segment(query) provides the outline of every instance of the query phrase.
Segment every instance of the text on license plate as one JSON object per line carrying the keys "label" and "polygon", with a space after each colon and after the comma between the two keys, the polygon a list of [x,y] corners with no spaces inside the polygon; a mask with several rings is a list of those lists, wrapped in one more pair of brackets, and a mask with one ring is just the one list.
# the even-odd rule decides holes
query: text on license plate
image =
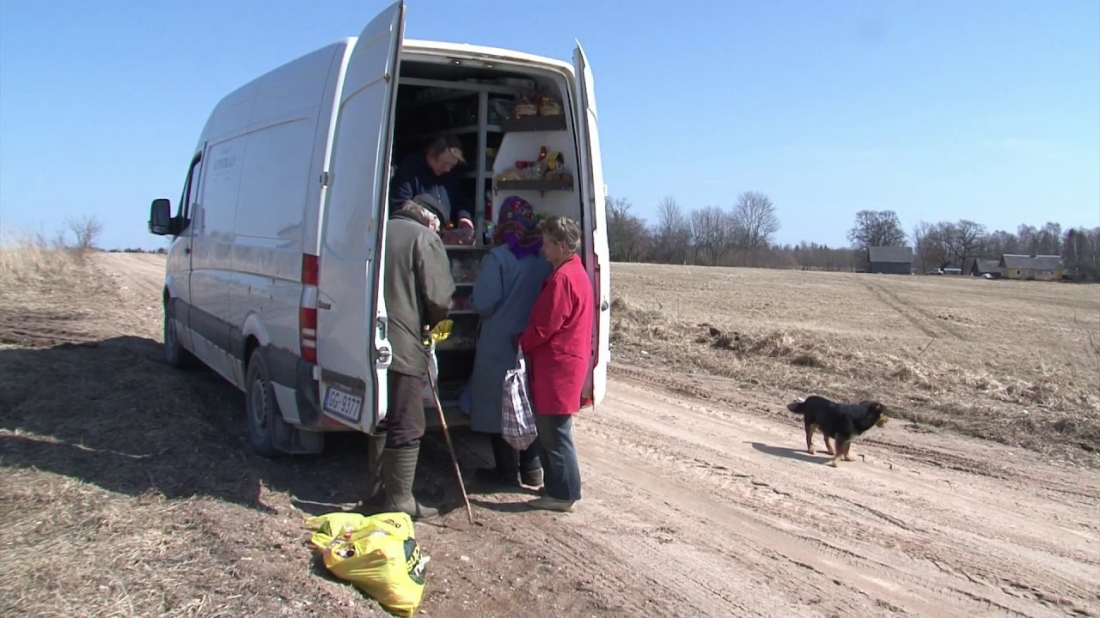
{"label": "text on license plate", "polygon": [[361,416],[362,404],[362,398],[332,386],[328,386],[323,404],[322,405],[324,411],[341,418],[354,422],[358,422]]}

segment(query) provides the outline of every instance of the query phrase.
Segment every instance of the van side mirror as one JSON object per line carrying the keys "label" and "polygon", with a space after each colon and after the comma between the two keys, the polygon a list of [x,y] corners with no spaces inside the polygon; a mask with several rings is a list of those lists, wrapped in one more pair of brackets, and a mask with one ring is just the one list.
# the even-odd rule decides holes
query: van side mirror
{"label": "van side mirror", "polygon": [[164,198],[154,199],[151,205],[150,218],[148,223],[150,233],[157,235],[168,235],[174,233],[174,221],[171,215],[171,205],[170,200]]}

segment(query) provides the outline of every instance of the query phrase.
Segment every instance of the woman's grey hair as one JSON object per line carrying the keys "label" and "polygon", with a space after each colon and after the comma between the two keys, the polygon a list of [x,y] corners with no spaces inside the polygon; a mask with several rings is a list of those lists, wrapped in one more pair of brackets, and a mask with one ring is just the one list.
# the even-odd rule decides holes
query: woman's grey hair
{"label": "woman's grey hair", "polygon": [[556,216],[552,216],[545,220],[540,226],[541,232],[545,235],[552,241],[566,249],[570,254],[576,253],[580,246],[581,236],[581,231],[578,223],[568,217]]}

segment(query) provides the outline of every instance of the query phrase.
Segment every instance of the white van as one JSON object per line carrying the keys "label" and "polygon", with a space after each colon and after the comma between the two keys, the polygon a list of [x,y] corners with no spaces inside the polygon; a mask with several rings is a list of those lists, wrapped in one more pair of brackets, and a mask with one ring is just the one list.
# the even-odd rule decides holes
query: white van
{"label": "white van", "polygon": [[[357,37],[339,41],[275,69],[229,94],[215,107],[198,141],[175,215],[167,199],[153,201],[149,225],[151,233],[171,236],[164,290],[164,343],[167,362],[178,368],[201,361],[245,392],[252,446],[262,455],[321,452],[324,431],[374,431],[387,412],[386,377],[391,359],[382,281],[390,176],[401,149],[414,150],[435,135],[459,135],[472,168],[459,173],[474,206],[478,244],[447,246],[459,285],[452,313],[455,335],[437,349],[439,384],[449,424],[466,420],[456,408],[459,391],[472,372],[478,315],[464,308],[478,260],[490,247],[483,245],[485,225],[509,194],[524,197],[540,211],[579,219],[585,232],[581,254],[592,281],[597,305],[588,396],[596,404],[604,398],[609,351],[609,260],[605,223],[603,182],[592,75],[579,44],[571,64],[503,49],[403,39],[406,6],[398,1],[378,15]],[[558,154],[572,178],[501,180],[494,178],[520,161],[535,160],[543,149]],[[501,114],[517,94],[539,89],[560,103],[560,111],[519,119]]]}

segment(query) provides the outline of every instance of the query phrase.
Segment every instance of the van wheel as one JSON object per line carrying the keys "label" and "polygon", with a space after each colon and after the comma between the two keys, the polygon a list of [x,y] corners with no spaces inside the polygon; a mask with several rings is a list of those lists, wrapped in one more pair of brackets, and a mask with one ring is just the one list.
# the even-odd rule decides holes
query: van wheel
{"label": "van wheel", "polygon": [[282,421],[271,384],[265,358],[261,350],[256,350],[249,359],[247,377],[246,406],[251,446],[258,455],[268,458],[274,458],[281,454],[274,444],[275,423]]}
{"label": "van wheel", "polygon": [[194,368],[198,363],[196,357],[183,347],[179,340],[178,334],[174,324],[175,316],[175,310],[171,301],[164,303],[164,325],[163,336],[165,359],[167,364],[176,369],[187,369]]}

